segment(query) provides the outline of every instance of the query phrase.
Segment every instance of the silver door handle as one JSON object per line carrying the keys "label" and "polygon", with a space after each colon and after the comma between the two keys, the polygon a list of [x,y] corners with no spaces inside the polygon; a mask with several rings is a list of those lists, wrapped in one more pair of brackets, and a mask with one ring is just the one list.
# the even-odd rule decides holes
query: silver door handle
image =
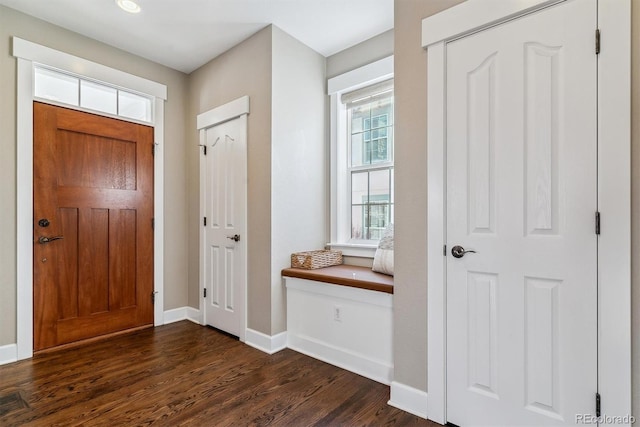
{"label": "silver door handle", "polygon": [[456,258],[461,258],[467,253],[476,253],[476,251],[472,250],[465,250],[462,246],[456,245],[451,250],[452,255]]}
{"label": "silver door handle", "polygon": [[233,236],[227,236],[228,239],[233,240],[236,242],[240,241],[240,235],[236,234]]}
{"label": "silver door handle", "polygon": [[54,236],[52,237],[42,236],[40,237],[39,237],[38,241],[40,244],[44,244],[49,243],[53,241],[63,239],[63,236]]}

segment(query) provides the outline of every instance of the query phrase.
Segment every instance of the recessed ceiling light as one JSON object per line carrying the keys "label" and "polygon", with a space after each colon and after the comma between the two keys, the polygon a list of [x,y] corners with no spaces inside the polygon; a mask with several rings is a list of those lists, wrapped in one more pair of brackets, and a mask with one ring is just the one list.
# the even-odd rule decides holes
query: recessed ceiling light
{"label": "recessed ceiling light", "polygon": [[120,8],[130,13],[138,13],[141,11],[141,7],[133,0],[116,0],[116,2]]}

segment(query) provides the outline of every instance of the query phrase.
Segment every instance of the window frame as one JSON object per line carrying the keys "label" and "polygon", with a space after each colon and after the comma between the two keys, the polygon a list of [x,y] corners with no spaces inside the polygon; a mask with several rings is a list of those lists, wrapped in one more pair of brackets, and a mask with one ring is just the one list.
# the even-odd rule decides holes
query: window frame
{"label": "window frame", "polygon": [[[330,242],[328,246],[342,251],[343,255],[360,257],[373,258],[379,240],[351,240],[351,172],[348,161],[350,153],[348,146],[344,146],[348,132],[347,109],[340,99],[343,94],[394,78],[392,55],[335,77],[328,79],[328,94],[330,98],[331,117],[330,136],[331,147],[330,194],[331,205],[330,212]],[[393,149],[391,155],[392,161],[378,164],[367,165],[366,169],[393,167]]]}

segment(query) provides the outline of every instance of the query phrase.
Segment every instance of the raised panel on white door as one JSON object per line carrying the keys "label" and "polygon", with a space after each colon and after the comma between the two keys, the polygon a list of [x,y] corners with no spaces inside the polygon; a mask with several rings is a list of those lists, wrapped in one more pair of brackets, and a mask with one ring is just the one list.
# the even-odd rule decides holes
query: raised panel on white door
{"label": "raised panel on white door", "polygon": [[476,68],[467,74],[467,104],[468,108],[467,117],[468,215],[469,233],[495,233],[495,224],[494,137],[496,92],[495,73],[496,53],[487,58]]}
{"label": "raised panel on white door", "polygon": [[562,68],[563,50],[561,46],[547,46],[537,43],[524,43],[525,121],[524,125],[525,157],[524,162],[525,170],[525,221],[526,227],[525,234],[554,235],[559,233],[559,170],[559,144],[563,135],[562,98],[563,89]]}
{"label": "raised panel on white door", "polygon": [[235,308],[235,279],[234,275],[235,269],[235,250],[231,248],[225,248],[225,260],[226,265],[225,272],[225,309],[232,312]]}
{"label": "raised panel on white door", "polygon": [[220,227],[221,222],[220,207],[222,206],[220,202],[221,190],[221,183],[225,180],[224,172],[225,162],[223,154],[221,152],[220,138],[215,129],[206,129],[206,147],[209,166],[207,172],[208,181],[209,187],[207,193],[208,198],[207,203],[207,211],[209,227],[214,228]]}
{"label": "raised panel on white door", "polygon": [[209,260],[208,273],[210,288],[210,302],[212,306],[216,307],[220,307],[220,285],[219,281],[220,271],[220,248],[212,245],[207,248],[209,253]]}
{"label": "raised panel on white door", "polygon": [[225,210],[224,223],[226,228],[233,228],[237,225],[236,214],[236,187],[237,173],[233,166],[238,161],[236,151],[234,146],[235,140],[228,135],[224,134],[224,143],[225,157],[227,160],[223,166],[222,164],[220,168],[224,168],[224,184],[223,195],[225,199]]}
{"label": "raised panel on white door", "polygon": [[559,334],[560,330],[559,297],[562,281],[542,278],[525,277],[525,339],[526,377],[525,381],[526,393],[526,407],[531,410],[558,419],[562,419],[559,410],[560,399],[559,378],[563,375],[559,361]]}
{"label": "raised panel on white door", "polygon": [[499,399],[497,384],[498,373],[497,354],[498,333],[497,328],[497,294],[498,278],[495,274],[468,272],[467,283],[467,295],[468,325],[467,329],[468,341],[467,363],[468,367],[468,386],[470,390],[495,398]]}

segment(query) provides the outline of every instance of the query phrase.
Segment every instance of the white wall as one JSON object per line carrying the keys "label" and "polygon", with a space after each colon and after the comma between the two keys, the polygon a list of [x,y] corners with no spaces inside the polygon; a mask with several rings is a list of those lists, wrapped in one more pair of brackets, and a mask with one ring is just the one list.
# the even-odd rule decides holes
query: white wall
{"label": "white wall", "polygon": [[281,270],[290,266],[290,256],[292,252],[323,248],[326,241],[328,171],[325,131],[325,58],[273,25],[272,41],[272,87],[271,214],[272,232],[271,247],[271,297],[272,307],[271,330],[272,335],[286,330],[286,302],[284,285],[281,276]]}

